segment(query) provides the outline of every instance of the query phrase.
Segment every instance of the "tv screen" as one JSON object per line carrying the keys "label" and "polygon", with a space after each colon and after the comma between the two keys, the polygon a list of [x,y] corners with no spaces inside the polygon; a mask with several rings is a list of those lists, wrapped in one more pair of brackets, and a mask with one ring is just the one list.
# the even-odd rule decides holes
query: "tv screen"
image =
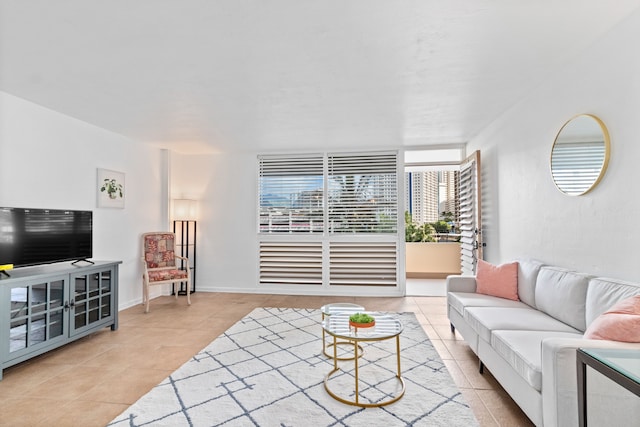
{"label": "tv screen", "polygon": [[87,259],[92,257],[92,211],[66,210],[11,208],[0,208],[0,265],[7,264],[12,264],[17,267],[51,263]]}

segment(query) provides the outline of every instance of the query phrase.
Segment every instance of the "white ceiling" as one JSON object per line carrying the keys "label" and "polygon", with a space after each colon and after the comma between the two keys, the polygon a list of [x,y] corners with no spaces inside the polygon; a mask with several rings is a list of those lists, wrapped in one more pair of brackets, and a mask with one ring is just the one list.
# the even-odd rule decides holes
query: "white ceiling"
{"label": "white ceiling", "polygon": [[640,6],[640,0],[129,0],[0,0],[0,90],[139,141],[186,152],[233,150],[275,150],[309,148],[366,148],[465,142],[524,97],[551,74]]}

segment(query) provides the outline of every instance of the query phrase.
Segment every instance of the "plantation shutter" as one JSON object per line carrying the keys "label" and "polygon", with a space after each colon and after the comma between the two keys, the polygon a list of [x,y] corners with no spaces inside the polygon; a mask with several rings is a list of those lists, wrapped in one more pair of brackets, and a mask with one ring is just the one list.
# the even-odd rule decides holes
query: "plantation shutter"
{"label": "plantation shutter", "polygon": [[267,285],[340,286],[397,286],[398,266],[398,169],[396,152],[374,153],[346,153],[315,155],[259,156],[259,184],[258,199],[259,221],[259,283]]}
{"label": "plantation shutter", "polygon": [[261,233],[278,233],[323,232],[324,182],[324,161],[322,154],[301,156],[259,156],[259,229]]}
{"label": "plantation shutter", "polygon": [[480,208],[481,204],[480,189],[480,152],[476,151],[461,164],[459,189],[460,205],[461,261],[461,270],[462,274],[471,275],[475,274],[476,268],[477,260],[482,258],[481,223],[481,212]]}
{"label": "plantation shutter", "polygon": [[322,242],[280,241],[265,241],[260,243],[260,264],[259,283],[264,284],[279,284],[322,285],[322,261],[323,255]]}
{"label": "plantation shutter", "polygon": [[328,209],[329,231],[333,233],[397,233],[398,203],[397,170],[397,153],[387,153],[383,154],[330,154],[328,158],[328,182],[329,188]]}
{"label": "plantation shutter", "polygon": [[383,286],[395,286],[397,282],[397,242],[330,242],[330,285]]}

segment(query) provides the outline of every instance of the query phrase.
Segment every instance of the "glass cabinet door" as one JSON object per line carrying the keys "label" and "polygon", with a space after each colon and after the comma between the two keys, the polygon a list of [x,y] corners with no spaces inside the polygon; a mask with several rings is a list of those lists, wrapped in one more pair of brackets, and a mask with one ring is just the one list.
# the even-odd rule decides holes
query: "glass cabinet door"
{"label": "glass cabinet door", "polygon": [[9,340],[8,357],[12,358],[31,351],[36,348],[45,346],[57,339],[64,339],[65,333],[64,295],[67,284],[66,278],[63,277],[34,284],[22,286],[15,286],[10,288],[9,329]]}
{"label": "glass cabinet door", "polygon": [[98,323],[112,319],[113,313],[112,301],[113,299],[113,269],[96,270],[86,274],[72,275],[72,300],[73,314],[71,335]]}

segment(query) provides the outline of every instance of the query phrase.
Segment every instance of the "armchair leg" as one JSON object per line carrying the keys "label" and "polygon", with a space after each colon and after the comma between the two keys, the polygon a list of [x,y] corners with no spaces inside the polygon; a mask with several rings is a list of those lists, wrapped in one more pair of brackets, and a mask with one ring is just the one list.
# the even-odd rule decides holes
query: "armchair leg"
{"label": "armchair leg", "polygon": [[149,297],[149,287],[147,284],[144,289],[144,294],[145,294],[144,298],[145,302],[145,313],[148,313],[149,311],[149,302],[150,304]]}
{"label": "armchair leg", "polygon": [[482,361],[480,361],[479,364],[479,373],[482,375],[484,372],[484,365]]}
{"label": "armchair leg", "polygon": [[148,283],[144,283],[143,286],[143,304],[145,308],[145,313],[149,313],[149,287]]}

